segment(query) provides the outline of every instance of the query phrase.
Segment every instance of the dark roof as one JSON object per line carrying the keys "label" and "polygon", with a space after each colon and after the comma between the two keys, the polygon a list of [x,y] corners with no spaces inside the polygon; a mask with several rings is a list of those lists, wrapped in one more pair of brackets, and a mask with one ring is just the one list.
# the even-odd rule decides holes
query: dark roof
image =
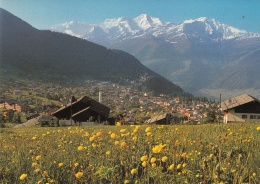
{"label": "dark roof", "polygon": [[59,109],[53,113],[51,114],[54,116],[60,119],[69,119],[72,117],[73,120],[78,121],[85,121],[87,120],[92,116],[96,121],[100,116],[101,120],[105,120],[109,116],[110,108],[86,96],[83,97],[73,102],[66,105],[66,106]]}
{"label": "dark roof", "polygon": [[260,102],[258,99],[247,94],[243,94],[243,95],[238,96],[231,99],[225,101],[221,103],[221,106],[222,110],[226,110],[234,108],[238,106],[243,105],[247,103],[255,101]]}

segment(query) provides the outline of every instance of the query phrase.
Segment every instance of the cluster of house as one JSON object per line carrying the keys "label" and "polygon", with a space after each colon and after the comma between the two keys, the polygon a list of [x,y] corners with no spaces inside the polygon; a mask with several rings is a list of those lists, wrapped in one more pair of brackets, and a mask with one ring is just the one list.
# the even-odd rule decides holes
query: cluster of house
{"label": "cluster of house", "polygon": [[[211,102],[191,101],[188,102],[178,97],[172,98],[166,95],[162,95],[155,97],[147,93],[143,93],[132,87],[119,86],[108,82],[101,82],[97,83],[93,81],[86,81],[86,83],[77,88],[64,89],[60,86],[50,85],[43,90],[41,87],[33,83],[28,83],[26,87],[22,85],[18,84],[14,87],[21,89],[13,89],[13,94],[16,95],[18,100],[14,102],[9,102],[6,100],[0,100],[0,108],[17,110],[18,112],[28,111],[28,106],[23,105],[19,102],[31,100],[28,96],[24,99],[19,100],[19,96],[25,90],[40,96],[48,93],[49,98],[59,97],[59,100],[62,105],[61,109],[56,108],[56,109],[49,108],[50,112],[60,118],[70,119],[72,115],[76,122],[77,121],[85,121],[91,117],[95,119],[107,119],[111,113],[118,112],[124,112],[125,121],[134,122],[135,120],[136,108],[140,112],[147,112],[151,118],[144,121],[147,123],[152,123],[167,124],[171,121],[178,123],[180,120],[172,114],[177,113],[189,120],[196,122],[201,122],[206,116],[205,109],[211,108]],[[223,118],[223,122],[256,121],[260,121],[260,101],[249,95],[245,94],[225,101],[218,107],[219,121]],[[54,105],[51,101],[47,102],[41,102],[38,107],[37,111],[43,111]],[[84,96],[75,102],[71,102],[71,95]],[[96,96],[102,98],[102,102],[94,99],[89,98],[88,96]],[[106,114],[104,115],[99,109],[106,109]],[[99,91],[102,91],[102,96],[98,96]],[[1,89],[5,89],[4,93],[12,91],[6,91],[6,87]],[[76,109],[69,107],[73,107],[73,105],[77,107]],[[78,117],[85,117],[85,119],[80,118]],[[61,117],[60,114],[64,114]]]}

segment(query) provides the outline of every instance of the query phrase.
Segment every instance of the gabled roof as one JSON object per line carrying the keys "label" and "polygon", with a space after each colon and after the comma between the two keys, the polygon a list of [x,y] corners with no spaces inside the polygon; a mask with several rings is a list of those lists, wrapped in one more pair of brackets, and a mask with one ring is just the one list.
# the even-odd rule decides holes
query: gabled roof
{"label": "gabled roof", "polygon": [[226,110],[234,108],[238,106],[243,105],[247,103],[255,101],[260,102],[260,100],[256,99],[256,98],[251,96],[247,94],[243,94],[243,95],[238,96],[231,99],[225,101],[221,103],[221,106],[222,110]]}
{"label": "gabled roof", "polygon": [[101,118],[108,118],[110,110],[108,107],[86,96],[83,97],[71,103],[67,104],[67,106],[61,108],[52,114],[54,116],[61,119],[70,119],[72,116],[72,119],[79,121],[88,119],[91,116],[101,116]]}

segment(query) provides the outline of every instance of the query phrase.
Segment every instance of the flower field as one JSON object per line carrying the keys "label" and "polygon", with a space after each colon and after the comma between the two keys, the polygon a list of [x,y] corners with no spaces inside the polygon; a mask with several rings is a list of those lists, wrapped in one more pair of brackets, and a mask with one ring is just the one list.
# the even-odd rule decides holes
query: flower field
{"label": "flower field", "polygon": [[246,123],[245,124],[211,125],[174,125],[168,126],[156,125],[146,126],[142,125],[126,126],[106,126],[50,128],[26,128],[16,129],[12,128],[0,130],[0,183],[59,183],[63,184],[82,183],[183,183],[260,183],[260,123]]}

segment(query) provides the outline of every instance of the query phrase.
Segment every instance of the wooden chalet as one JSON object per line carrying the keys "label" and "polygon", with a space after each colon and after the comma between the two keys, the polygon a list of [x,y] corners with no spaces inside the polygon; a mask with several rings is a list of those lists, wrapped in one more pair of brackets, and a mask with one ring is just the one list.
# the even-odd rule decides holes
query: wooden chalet
{"label": "wooden chalet", "polygon": [[255,121],[260,121],[260,100],[247,94],[243,94],[243,95],[235,97],[231,99],[225,101],[221,103],[221,107],[224,112],[224,123],[232,122],[236,122]]}
{"label": "wooden chalet", "polygon": [[71,119],[75,121],[76,122],[85,122],[89,121],[89,120],[102,122],[107,120],[109,116],[110,108],[86,96],[83,97],[77,100],[72,100],[72,103],[70,103],[54,112],[52,115],[59,119]]}

